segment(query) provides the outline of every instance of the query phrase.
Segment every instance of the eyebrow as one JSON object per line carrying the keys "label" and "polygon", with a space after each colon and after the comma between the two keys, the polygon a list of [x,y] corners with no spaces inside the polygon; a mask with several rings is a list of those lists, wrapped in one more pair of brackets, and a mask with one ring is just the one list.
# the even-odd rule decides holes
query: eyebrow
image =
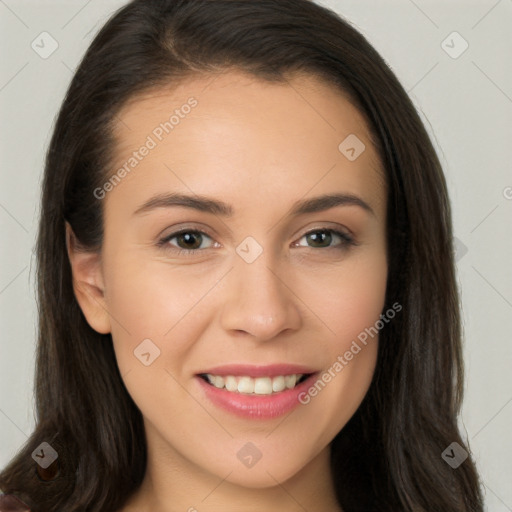
{"label": "eyebrow", "polygon": [[[180,207],[189,208],[204,212],[229,218],[233,216],[234,212],[232,206],[222,201],[199,195],[190,195],[179,193],[168,193],[156,195],[150,198],[134,211],[133,215],[138,215],[143,213],[147,213],[155,209],[161,208]],[[361,208],[375,216],[375,213],[369,204],[359,197],[352,194],[336,193],[338,194],[327,194],[312,198],[295,202],[287,215],[294,216],[324,211],[337,206],[357,206]]]}

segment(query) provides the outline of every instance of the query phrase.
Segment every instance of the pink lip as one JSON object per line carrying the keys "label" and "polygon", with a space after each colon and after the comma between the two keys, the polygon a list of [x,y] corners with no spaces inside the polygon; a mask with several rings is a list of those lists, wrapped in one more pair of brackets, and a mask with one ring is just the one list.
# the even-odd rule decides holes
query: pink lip
{"label": "pink lip", "polygon": [[[206,382],[203,378],[196,376],[195,378],[202,391],[209,400],[215,405],[231,413],[240,417],[254,419],[269,419],[278,417],[290,412],[300,404],[298,396],[309,388],[316,374],[315,372],[294,388],[285,390],[271,395],[252,395],[228,391],[224,388],[220,389]],[[261,375],[270,376],[267,372]],[[299,371],[295,373],[310,373]],[[239,375],[249,375],[243,372]],[[283,375],[283,373],[278,373],[275,375]]]}
{"label": "pink lip", "polygon": [[277,364],[257,366],[258,365],[237,364],[223,365],[201,371],[197,374],[209,374],[221,376],[226,376],[230,375],[234,376],[265,377],[273,377],[282,375],[303,374],[307,374],[314,373],[316,370],[310,367],[284,363],[286,364]]}

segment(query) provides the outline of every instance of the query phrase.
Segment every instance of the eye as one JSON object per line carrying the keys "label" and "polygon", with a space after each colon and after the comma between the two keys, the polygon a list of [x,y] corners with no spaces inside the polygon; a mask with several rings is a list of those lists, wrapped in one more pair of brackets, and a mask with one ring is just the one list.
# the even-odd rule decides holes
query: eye
{"label": "eye", "polygon": [[[305,234],[300,240],[306,239],[306,244],[298,242],[296,245],[302,246],[306,246],[314,248],[340,249],[344,249],[351,245],[355,245],[355,240],[348,234],[340,231],[329,229],[316,229]],[[331,246],[332,242],[339,242],[336,244]],[[313,245],[308,245],[309,242]]]}
{"label": "eye", "polygon": [[[197,230],[185,229],[168,235],[157,242],[157,246],[175,253],[179,255],[193,255],[198,253],[199,251],[211,248],[216,244],[210,236],[203,231]],[[319,249],[336,249],[341,250],[346,249],[351,245],[356,245],[355,240],[347,233],[331,229],[324,228],[311,231],[302,236],[300,240],[306,239],[306,244],[297,241],[293,246],[304,246]],[[205,246],[202,244],[209,239],[209,243]]]}
{"label": "eye", "polygon": [[[211,241],[213,240],[204,232],[196,230],[182,230],[182,231],[170,234],[159,241],[157,246],[176,251],[179,254],[191,254],[201,250],[207,249],[213,245],[212,243],[207,247],[201,246],[205,238]],[[172,242],[175,238],[177,246],[176,248]]]}

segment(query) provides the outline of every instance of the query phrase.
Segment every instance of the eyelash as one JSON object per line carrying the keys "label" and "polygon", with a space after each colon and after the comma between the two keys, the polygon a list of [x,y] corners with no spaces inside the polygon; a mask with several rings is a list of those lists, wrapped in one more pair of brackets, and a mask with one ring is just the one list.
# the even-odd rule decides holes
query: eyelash
{"label": "eyelash", "polygon": [[[170,250],[180,256],[191,256],[208,249],[184,249],[177,247],[170,249],[168,244],[172,239],[184,234],[205,235],[209,238],[213,238],[203,231],[191,229],[185,229],[166,236],[157,242],[157,246],[165,250]],[[303,234],[300,239],[315,233],[330,233],[339,237],[343,241],[337,246],[319,247],[309,247],[313,249],[331,249],[340,251],[345,250],[352,246],[358,245],[354,238],[347,233],[327,228],[323,228],[319,229],[314,229]]]}

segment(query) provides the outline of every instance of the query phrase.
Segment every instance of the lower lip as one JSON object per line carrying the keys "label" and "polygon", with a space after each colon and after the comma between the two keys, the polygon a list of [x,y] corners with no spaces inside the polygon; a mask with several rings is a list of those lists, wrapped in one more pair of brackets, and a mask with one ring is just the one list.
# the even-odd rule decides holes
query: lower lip
{"label": "lower lip", "polygon": [[280,392],[269,395],[247,394],[231,392],[224,388],[221,389],[207,383],[203,378],[196,376],[199,384],[207,397],[213,404],[226,410],[231,413],[245,418],[260,419],[267,419],[279,417],[291,411],[301,403],[298,398],[299,394],[306,391],[311,386],[311,381],[316,374],[312,374],[308,378],[292,389],[288,389]]}

